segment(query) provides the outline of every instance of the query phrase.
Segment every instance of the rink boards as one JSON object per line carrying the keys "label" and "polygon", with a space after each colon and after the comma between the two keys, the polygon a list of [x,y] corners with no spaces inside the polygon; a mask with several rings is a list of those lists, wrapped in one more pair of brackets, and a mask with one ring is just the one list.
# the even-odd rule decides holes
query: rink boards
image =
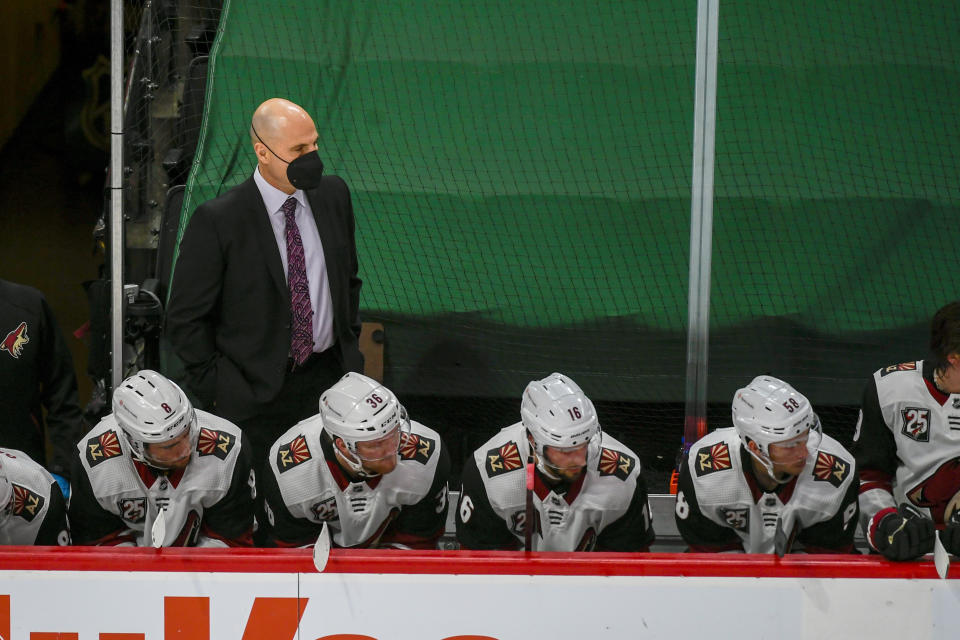
{"label": "rink boards", "polygon": [[61,549],[8,547],[0,551],[0,637],[9,640],[201,640],[236,638],[244,640],[429,640],[737,637],[746,638],[900,637],[955,638],[952,626],[960,609],[960,580],[940,580],[931,561],[895,565],[875,557],[794,556],[782,559],[767,556],[679,554],[533,554],[492,552],[332,551],[325,573],[317,573],[308,550]]}

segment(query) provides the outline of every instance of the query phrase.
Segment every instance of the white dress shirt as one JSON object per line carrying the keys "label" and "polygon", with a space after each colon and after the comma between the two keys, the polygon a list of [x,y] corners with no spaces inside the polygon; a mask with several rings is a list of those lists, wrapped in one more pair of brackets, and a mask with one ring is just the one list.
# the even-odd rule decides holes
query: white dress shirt
{"label": "white dress shirt", "polygon": [[[334,345],[332,300],[326,268],[323,248],[311,207],[304,191],[298,189],[292,195],[297,201],[295,220],[300,232],[303,248],[313,316],[313,329],[314,351],[321,352]],[[258,167],[254,172],[254,179],[263,199],[276,240],[285,275],[288,271],[284,212],[280,208],[290,196],[282,191],[269,184],[261,175]]]}

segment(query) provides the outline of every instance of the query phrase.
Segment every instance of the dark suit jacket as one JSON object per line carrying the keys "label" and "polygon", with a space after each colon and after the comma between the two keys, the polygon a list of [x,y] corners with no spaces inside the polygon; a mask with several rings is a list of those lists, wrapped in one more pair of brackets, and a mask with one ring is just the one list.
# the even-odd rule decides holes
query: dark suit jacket
{"label": "dark suit jacket", "polygon": [[[290,345],[291,304],[278,246],[259,190],[253,177],[196,208],[181,241],[166,314],[166,332],[175,352],[186,366],[188,387],[213,412],[233,421],[253,417],[260,406],[277,396],[284,381]],[[322,243],[333,306],[335,349],[344,371],[362,371],[364,361],[357,345],[360,328],[358,309],[361,284],[354,237],[354,219],[348,186],[337,176],[324,176],[321,185],[307,193]]]}

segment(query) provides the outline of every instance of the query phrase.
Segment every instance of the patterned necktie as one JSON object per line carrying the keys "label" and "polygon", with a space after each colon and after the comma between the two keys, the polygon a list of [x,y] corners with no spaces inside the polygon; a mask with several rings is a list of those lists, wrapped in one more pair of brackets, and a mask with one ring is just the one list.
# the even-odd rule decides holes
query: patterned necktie
{"label": "patterned necktie", "polygon": [[297,203],[296,197],[289,197],[281,207],[284,214],[288,272],[287,278],[290,295],[292,316],[291,337],[291,354],[296,364],[300,365],[312,354],[314,346],[312,320],[313,314],[306,271],[304,252],[300,233],[294,217]]}

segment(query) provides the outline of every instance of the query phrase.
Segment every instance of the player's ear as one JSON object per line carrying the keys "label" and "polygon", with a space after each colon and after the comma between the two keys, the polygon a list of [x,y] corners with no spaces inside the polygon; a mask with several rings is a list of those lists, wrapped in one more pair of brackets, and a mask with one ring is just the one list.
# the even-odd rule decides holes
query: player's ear
{"label": "player's ear", "polygon": [[947,356],[948,363],[952,366],[957,366],[960,362],[960,353],[952,353]]}
{"label": "player's ear", "polygon": [[347,448],[343,439],[339,437],[334,437],[334,443],[335,447],[339,450],[341,454],[349,455]]}

